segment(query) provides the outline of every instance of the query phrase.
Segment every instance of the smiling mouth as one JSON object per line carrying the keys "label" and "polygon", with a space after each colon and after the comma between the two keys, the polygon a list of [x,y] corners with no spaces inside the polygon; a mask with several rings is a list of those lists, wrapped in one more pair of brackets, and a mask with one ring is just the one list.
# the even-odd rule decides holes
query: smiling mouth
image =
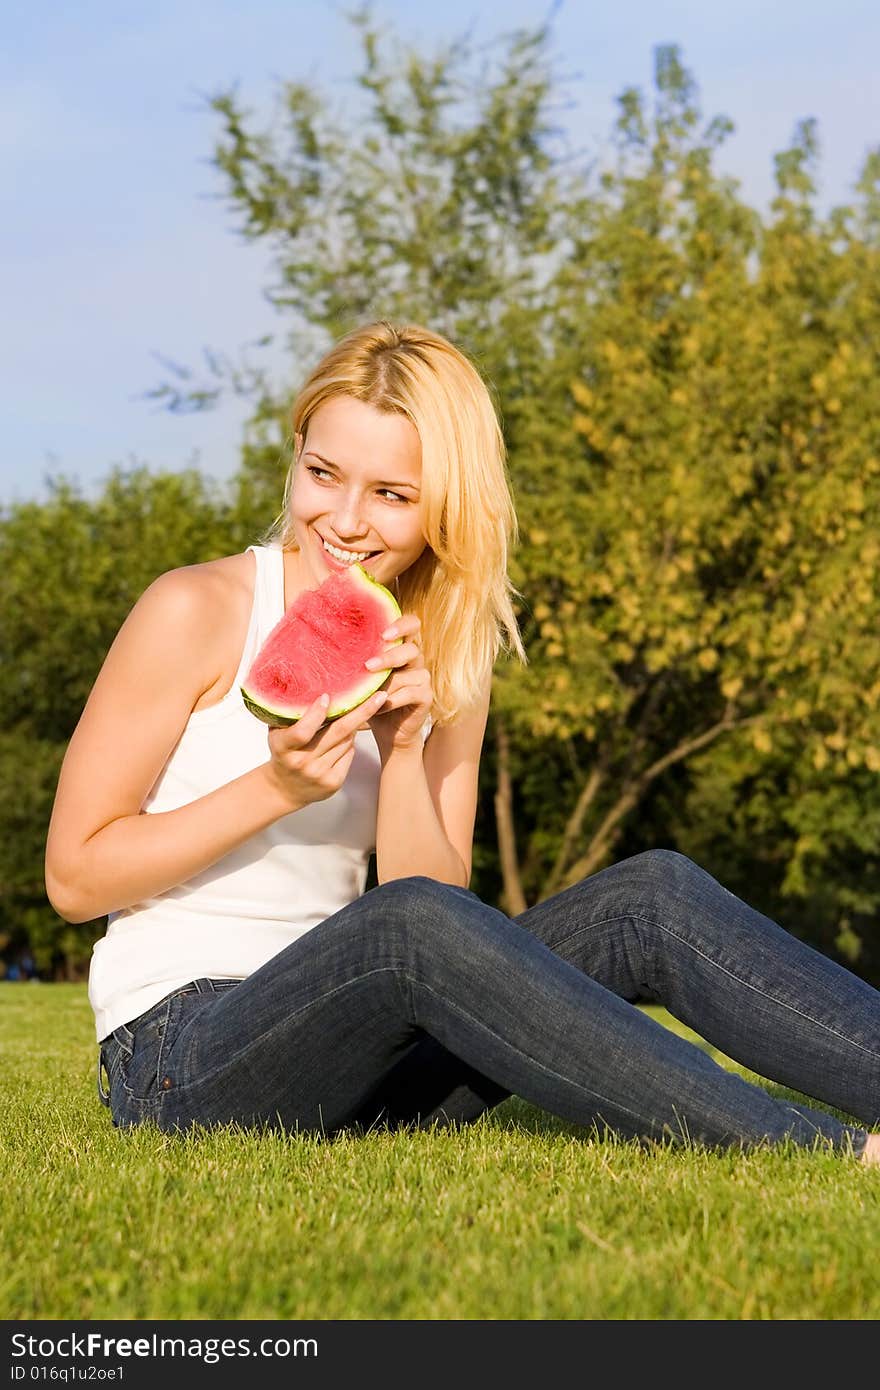
{"label": "smiling mouth", "polygon": [[[334,546],[331,550],[332,543],[328,543],[325,538],[320,537],[324,551],[339,562],[344,564],[365,563],[382,552],[372,551],[362,552]],[[349,559],[339,560],[342,555],[347,556],[360,556],[360,559]],[[339,554],[333,552],[338,550]]]}

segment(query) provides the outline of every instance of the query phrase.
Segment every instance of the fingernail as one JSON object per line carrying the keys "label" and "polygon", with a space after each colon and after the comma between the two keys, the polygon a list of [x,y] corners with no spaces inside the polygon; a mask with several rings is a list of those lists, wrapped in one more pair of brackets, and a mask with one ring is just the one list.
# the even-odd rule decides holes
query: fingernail
{"label": "fingernail", "polygon": [[319,703],[323,707],[328,707],[330,702],[330,695],[326,693],[320,697]]}
{"label": "fingernail", "polygon": [[388,639],[396,636],[397,632],[394,627],[390,627],[384,631],[381,635],[383,639]]}
{"label": "fingernail", "polygon": [[386,701],[388,697],[387,692],[378,692],[374,697],[374,701],[378,706]]}
{"label": "fingernail", "polygon": [[379,669],[382,663],[382,658],[370,658],[365,663],[365,668],[372,670]]}

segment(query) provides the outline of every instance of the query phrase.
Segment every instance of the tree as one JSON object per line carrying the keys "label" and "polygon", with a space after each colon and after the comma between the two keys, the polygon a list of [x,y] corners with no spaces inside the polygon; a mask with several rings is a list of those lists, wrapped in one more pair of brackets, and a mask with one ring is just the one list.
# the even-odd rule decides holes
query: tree
{"label": "tree", "polygon": [[[716,121],[695,141],[698,112],[675,49],[657,51],[657,99],[652,129],[637,93],[621,98],[620,165],[578,212],[583,235],[560,274],[559,351],[573,406],[553,492],[519,488],[528,545],[513,578],[530,599],[529,672],[501,672],[498,692],[519,737],[570,745],[572,772],[558,801],[565,809],[539,832],[558,841],[549,874],[544,856],[527,856],[538,871],[526,888],[544,897],[607,862],[641,800],[678,764],[714,769],[716,796],[720,766],[747,800],[755,772],[782,758],[790,779],[779,791],[774,837],[790,850],[781,872],[782,891],[804,892],[803,856],[820,852],[816,825],[833,805],[850,852],[872,855],[865,836],[855,834],[864,795],[877,805],[876,772],[880,770],[876,641],[879,490],[878,428],[870,406],[870,383],[877,373],[877,254],[857,236],[865,212],[843,208],[821,223],[812,211],[815,129],[807,122],[777,163],[778,195],[768,227],[739,202],[734,186],[711,175],[711,150],[727,125]],[[838,903],[876,911],[877,898],[841,883]],[[514,879],[507,898],[525,896]],[[512,457],[535,457],[520,445]]]}
{"label": "tree", "polygon": [[[348,126],[330,115],[320,93],[299,82],[282,86],[280,132],[255,133],[232,92],[213,99],[224,132],[214,155],[246,234],[275,247],[277,278],[270,295],[291,327],[293,380],[331,340],[367,317],[427,321],[473,356],[500,406],[523,535],[511,565],[531,665],[498,667],[481,785],[474,887],[514,912],[641,844],[694,846],[708,869],[719,863],[770,898],[786,892],[809,911],[808,935],[852,952],[877,904],[877,677],[878,439],[869,396],[877,365],[880,152],[869,153],[853,205],[820,220],[813,211],[816,129],[804,122],[777,161],[778,196],[767,225],[713,169],[714,152],[732,127],[725,118],[702,123],[693,82],[673,46],[656,50],[653,108],[631,89],[620,96],[614,168],[577,168],[551,122],[557,86],[545,52],[548,30],[512,35],[497,67],[472,72],[473,49],[462,39],[435,57],[386,58],[367,9],[352,17],[362,33],[361,110]],[[248,541],[277,513],[287,449],[286,407],[260,375],[231,384],[254,394],[252,429],[233,499],[218,512],[190,480],[172,507],[173,483],[139,484],[115,497],[140,519],[132,525],[111,505],[101,524],[69,493],[56,514],[9,517],[0,541],[7,546],[1,637],[21,662],[2,687],[12,733],[51,745],[72,728],[111,635],[150,573]],[[221,387],[158,389],[170,409],[207,408]],[[122,535],[135,558],[135,578],[121,578]],[[36,806],[50,778],[45,770],[27,792]],[[71,676],[63,698],[46,672]],[[70,532],[72,562],[52,541]]]}
{"label": "tree", "polygon": [[[340,129],[317,91],[298,82],[283,85],[281,133],[255,133],[232,93],[214,98],[225,132],[215,156],[246,236],[266,238],[276,248],[278,276],[269,298],[294,321],[309,356],[365,317],[423,319],[447,333],[476,359],[500,403],[524,536],[513,566],[531,665],[497,672],[491,728],[503,901],[514,912],[606,863],[662,784],[677,790],[681,823],[690,781],[713,748],[728,768],[803,748],[819,774],[823,757],[873,772],[877,729],[860,692],[873,688],[864,637],[877,617],[869,579],[875,544],[865,521],[876,498],[875,447],[864,388],[874,370],[877,156],[868,156],[856,206],[821,223],[812,212],[815,129],[805,122],[777,161],[779,196],[768,226],[713,169],[713,155],[733,126],[725,117],[701,125],[695,86],[674,45],[656,49],[653,111],[636,90],[623,92],[616,131],[617,163],[591,184],[592,169],[574,169],[549,119],[557,88],[545,52],[548,29],[514,36],[495,74],[470,75],[471,50],[464,39],[430,61],[412,53],[388,62],[366,9],[359,14],[367,105],[354,128]],[[254,418],[264,438],[246,459],[241,486],[248,505],[277,509],[280,404],[264,394]],[[787,841],[782,804],[776,838]],[[832,796],[831,774],[817,794]]]}
{"label": "tree", "polygon": [[[768,585],[776,595],[788,585],[798,606],[797,689],[776,689],[779,717],[771,751],[736,741],[695,761],[685,823],[676,829],[679,841],[698,855],[705,847],[705,811],[710,805],[727,829],[727,857],[756,866],[771,866],[771,885],[784,901],[780,916],[791,928],[863,969],[870,978],[880,978],[880,937],[875,929],[880,890],[880,718],[880,666],[876,646],[880,430],[869,404],[878,363],[876,287],[880,261],[876,214],[877,151],[867,157],[854,205],[836,209],[822,226],[812,211],[819,142],[813,122],[800,125],[792,149],[777,157],[778,192],[755,286],[755,303],[778,324],[767,364],[768,399],[763,404],[767,432],[778,446],[775,484],[778,491],[780,555],[763,559]],[[734,883],[746,881],[741,867],[731,865]]]}
{"label": "tree", "polygon": [[63,754],[113,637],[144,588],[164,570],[209,559],[228,551],[228,506],[219,490],[195,471],[156,475],[141,467],[113,472],[96,500],[85,499],[76,485],[63,477],[51,480],[49,501],[16,503],[0,514],[0,827],[0,928],[10,953],[28,943],[43,974],[76,975],[99,931],[97,923],[63,924],[46,900],[43,869],[46,834]]}
{"label": "tree", "polygon": [[[451,337],[475,360],[507,416],[530,398],[549,335],[547,288],[557,258],[566,203],[578,180],[552,114],[553,71],[546,54],[549,27],[515,33],[502,45],[497,64],[476,62],[472,44],[462,37],[428,58],[414,52],[385,54],[368,5],[349,17],[361,37],[364,67],[355,80],[364,106],[346,121],[333,114],[319,90],[297,81],[280,84],[277,130],[255,131],[232,88],[209,100],[223,126],[212,160],[225,179],[228,200],[246,240],[262,239],[274,249],[275,279],[266,296],[292,326],[288,336],[294,381],[340,335],[369,318],[422,322]],[[273,517],[280,499],[281,461],[289,460],[288,399],[278,399],[260,371],[239,371],[213,353],[210,380],[194,387],[189,368],[150,393],[172,410],[208,408],[226,388],[252,394],[255,408],[240,483],[240,502],[248,516]]]}

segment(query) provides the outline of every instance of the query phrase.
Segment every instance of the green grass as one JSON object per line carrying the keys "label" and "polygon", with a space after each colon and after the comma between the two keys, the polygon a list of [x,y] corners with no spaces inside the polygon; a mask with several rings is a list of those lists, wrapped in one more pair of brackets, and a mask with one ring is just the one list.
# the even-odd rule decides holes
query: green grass
{"label": "green grass", "polygon": [[[83,985],[0,985],[2,1184],[0,1214],[5,1248],[0,1270],[0,1319],[876,1319],[880,1314],[880,1170],[867,1170],[848,1157],[795,1149],[726,1153],[640,1146],[601,1139],[512,1099],[467,1129],[320,1139],[227,1129],[174,1138],[151,1128],[118,1133],[95,1095],[92,1019]],[[695,1037],[658,1009],[650,1012],[686,1036]]]}

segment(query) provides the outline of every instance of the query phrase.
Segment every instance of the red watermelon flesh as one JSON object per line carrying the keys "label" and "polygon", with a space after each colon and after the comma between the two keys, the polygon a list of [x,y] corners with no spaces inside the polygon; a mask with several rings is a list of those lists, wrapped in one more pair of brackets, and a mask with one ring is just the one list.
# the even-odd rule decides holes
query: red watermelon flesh
{"label": "red watermelon flesh", "polygon": [[336,718],[363,703],[385,682],[392,668],[368,671],[363,662],[381,652],[386,644],[381,634],[402,613],[392,593],[355,563],[347,572],[333,574],[317,588],[300,594],[268,636],[254,660],[240,691],[246,706],[257,718],[270,725],[287,726],[296,722],[325,691],[331,697],[325,720]]}

